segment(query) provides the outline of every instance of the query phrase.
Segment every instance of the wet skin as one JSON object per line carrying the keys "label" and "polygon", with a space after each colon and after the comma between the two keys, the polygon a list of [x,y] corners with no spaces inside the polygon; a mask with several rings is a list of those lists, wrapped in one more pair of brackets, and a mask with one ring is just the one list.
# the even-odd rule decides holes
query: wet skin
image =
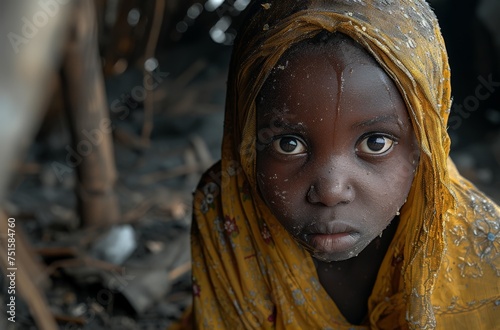
{"label": "wet skin", "polygon": [[418,156],[417,144],[405,104],[395,84],[370,55],[351,41],[344,41],[339,44],[312,45],[284,56],[263,87],[257,101],[257,178],[261,196],[278,220],[314,257],[320,281],[346,318],[353,323],[361,322],[367,311],[366,305],[380,265],[397,227],[397,221],[387,228],[405,202],[412,182]]}

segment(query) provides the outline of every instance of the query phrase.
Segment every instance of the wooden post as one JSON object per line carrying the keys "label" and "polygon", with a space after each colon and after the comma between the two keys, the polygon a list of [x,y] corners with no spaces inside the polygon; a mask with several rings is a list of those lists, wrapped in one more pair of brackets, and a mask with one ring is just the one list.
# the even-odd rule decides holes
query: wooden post
{"label": "wooden post", "polygon": [[100,57],[98,52],[97,25],[94,2],[87,0],[79,0],[75,8],[74,16],[74,23],[71,29],[71,36],[66,50],[63,68],[63,85],[73,138],[73,145],[70,152],[72,160],[78,167],[78,174],[79,182],[77,190],[82,226],[105,226],[118,222],[120,215],[118,201],[114,191],[114,186],[117,176],[115,165],[111,134],[111,126],[105,92],[104,81]]}

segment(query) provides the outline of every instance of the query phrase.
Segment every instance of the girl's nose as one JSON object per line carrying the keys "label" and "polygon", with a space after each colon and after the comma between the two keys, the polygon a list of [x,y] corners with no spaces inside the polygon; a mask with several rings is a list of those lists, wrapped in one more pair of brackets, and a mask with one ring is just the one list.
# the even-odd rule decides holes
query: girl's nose
{"label": "girl's nose", "polygon": [[353,201],[355,196],[355,192],[351,184],[351,174],[352,170],[346,164],[334,166],[330,165],[331,166],[323,167],[315,174],[316,178],[311,181],[312,183],[307,192],[307,200],[313,204],[321,204],[329,207],[341,204],[347,204]]}

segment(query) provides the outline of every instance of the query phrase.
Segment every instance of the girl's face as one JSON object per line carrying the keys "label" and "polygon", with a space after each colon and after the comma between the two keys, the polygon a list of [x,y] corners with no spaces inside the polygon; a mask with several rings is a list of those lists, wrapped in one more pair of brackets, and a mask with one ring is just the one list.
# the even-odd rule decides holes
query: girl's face
{"label": "girl's face", "polygon": [[363,50],[350,43],[344,42],[334,47],[317,46],[285,56],[266,82],[257,101],[257,179],[261,196],[282,225],[299,241],[309,249],[315,258],[324,261],[340,261],[356,256],[375,238],[380,235],[398,213],[406,199],[412,182],[419,153],[417,143],[405,104],[395,84],[374,59]]}

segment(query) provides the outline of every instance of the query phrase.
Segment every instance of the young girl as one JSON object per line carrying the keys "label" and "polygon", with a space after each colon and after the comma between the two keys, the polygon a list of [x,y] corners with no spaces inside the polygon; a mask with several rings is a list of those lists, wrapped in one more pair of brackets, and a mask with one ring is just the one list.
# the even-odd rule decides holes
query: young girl
{"label": "young girl", "polygon": [[500,322],[500,209],[457,173],[448,155],[450,143],[445,129],[450,106],[450,75],[445,48],[435,16],[423,0],[322,0],[294,1],[277,0],[253,3],[235,46],[230,70],[221,161],[204,175],[195,194],[192,236],[193,277],[193,308],[184,318],[195,328],[216,329],[494,329]]}

